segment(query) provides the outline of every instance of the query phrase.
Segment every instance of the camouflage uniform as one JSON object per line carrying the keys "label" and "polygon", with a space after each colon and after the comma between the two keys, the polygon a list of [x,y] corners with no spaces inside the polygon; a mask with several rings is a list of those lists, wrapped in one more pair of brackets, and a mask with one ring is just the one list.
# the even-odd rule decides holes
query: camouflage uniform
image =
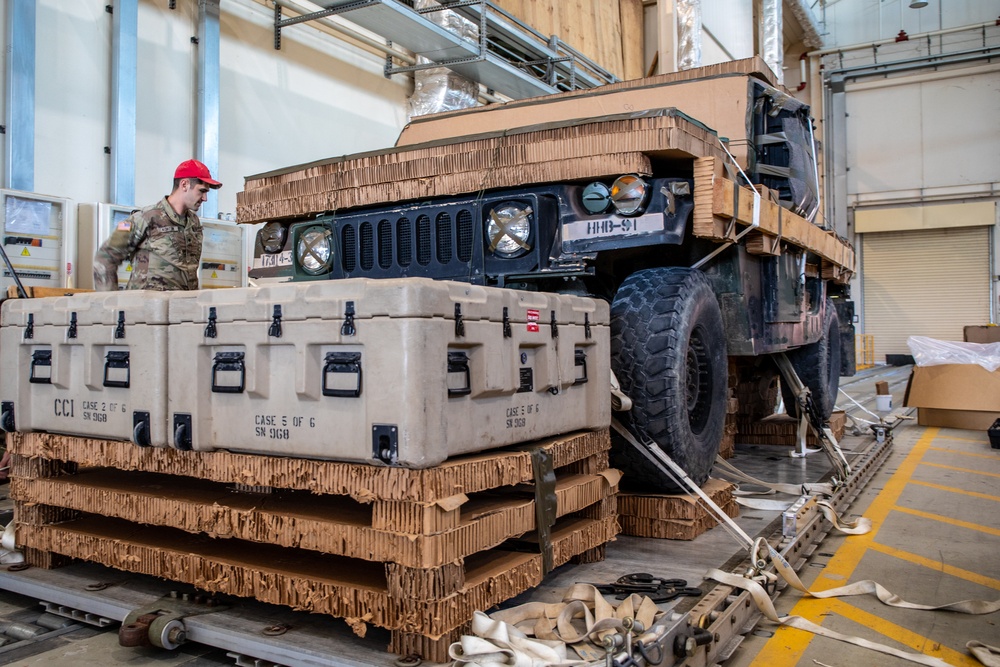
{"label": "camouflage uniform", "polygon": [[118,286],[117,269],[123,261],[130,259],[133,269],[126,289],[173,290],[193,290],[199,287],[198,269],[202,250],[203,228],[197,215],[191,210],[183,216],[178,216],[165,197],[157,203],[134,213],[121,223],[97,252],[94,261],[94,283],[97,290],[116,290]]}

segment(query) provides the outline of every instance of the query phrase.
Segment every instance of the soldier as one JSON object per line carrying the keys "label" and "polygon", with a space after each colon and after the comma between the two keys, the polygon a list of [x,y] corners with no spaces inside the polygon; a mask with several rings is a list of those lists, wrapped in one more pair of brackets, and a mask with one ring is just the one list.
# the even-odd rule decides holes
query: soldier
{"label": "soldier", "polygon": [[202,162],[192,159],[181,163],[175,170],[172,192],[157,203],[137,211],[121,222],[97,252],[94,261],[94,287],[100,291],[118,289],[117,267],[125,260],[131,261],[133,269],[126,289],[175,290],[191,290],[199,288],[198,271],[202,247],[203,231],[197,212],[210,190],[220,188],[222,183],[213,179],[208,168]]}

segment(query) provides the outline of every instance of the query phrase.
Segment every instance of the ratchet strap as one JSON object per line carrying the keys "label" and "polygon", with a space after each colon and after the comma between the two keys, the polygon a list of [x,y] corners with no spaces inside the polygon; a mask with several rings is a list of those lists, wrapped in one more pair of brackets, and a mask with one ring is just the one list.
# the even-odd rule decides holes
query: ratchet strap
{"label": "ratchet strap", "polygon": [[[450,647],[449,654],[455,665],[552,665],[558,667],[589,664],[605,655],[604,649],[594,647],[591,643],[601,646],[602,639],[610,634],[627,632],[626,619],[633,619],[648,629],[663,612],[648,597],[632,594],[615,607],[591,584],[574,584],[566,590],[562,603],[532,602],[496,612],[491,616],[475,611],[470,635],[465,635]],[[584,660],[571,659],[567,649],[571,644]]]}
{"label": "ratchet strap", "polygon": [[[769,596],[762,585],[754,580],[738,574],[727,573],[717,569],[710,569],[706,576],[723,584],[744,590],[750,594],[759,610],[773,622],[834,639],[932,667],[946,667],[947,663],[935,657],[907,652],[857,637],[842,634],[816,624],[799,616],[779,616]],[[901,599],[876,582],[869,580],[856,582],[847,586],[816,592],[808,590],[784,558],[768,545],[768,556],[779,576],[795,589],[807,595],[820,599],[858,595],[874,595],[885,604],[896,607],[919,610],[938,610],[969,614],[986,614],[1000,610],[1000,600],[992,601],[969,600],[934,606],[911,603]]]}
{"label": "ratchet strap", "polygon": [[716,458],[713,471],[736,482],[743,482],[768,489],[762,492],[754,492],[739,490],[736,495],[771,495],[778,493],[798,496],[815,494],[827,496],[831,496],[835,493],[834,485],[829,483],[816,483],[790,484],[767,482],[751,476],[739,470],[725,459],[720,456]]}

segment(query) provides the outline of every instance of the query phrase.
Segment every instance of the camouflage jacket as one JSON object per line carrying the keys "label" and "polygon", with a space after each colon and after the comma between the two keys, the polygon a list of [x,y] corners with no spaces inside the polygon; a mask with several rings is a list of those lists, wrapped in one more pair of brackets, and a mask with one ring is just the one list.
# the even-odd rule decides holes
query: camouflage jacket
{"label": "camouflage jacket", "polygon": [[116,290],[118,286],[117,270],[123,261],[129,260],[133,266],[127,289],[173,290],[193,290],[199,287],[198,269],[202,250],[203,228],[197,215],[190,211],[179,217],[165,197],[157,203],[134,213],[120,223],[97,252],[94,261],[94,283],[97,290]]}

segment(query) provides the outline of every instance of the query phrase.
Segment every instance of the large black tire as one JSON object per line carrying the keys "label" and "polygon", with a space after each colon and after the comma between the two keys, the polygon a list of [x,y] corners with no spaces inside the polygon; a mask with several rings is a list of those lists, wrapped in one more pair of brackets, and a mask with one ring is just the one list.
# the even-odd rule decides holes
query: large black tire
{"label": "large black tire", "polygon": [[[720,307],[707,278],[700,271],[681,268],[658,268],[639,271],[628,277],[618,290],[611,307],[612,365],[624,393],[633,400],[632,410],[624,414],[623,423],[642,442],[653,440],[700,486],[706,482],[718,453],[724,427],[727,398],[727,358],[725,333]],[[672,492],[684,491],[628,443],[620,442],[612,450],[612,461],[625,473],[622,486],[649,492]]]}
{"label": "large black tire", "polygon": [[[815,343],[801,347],[786,353],[799,378],[811,392],[813,417],[822,422],[828,421],[835,407],[838,393],[841,365],[840,328],[836,309],[831,300],[826,299],[822,338]],[[787,414],[798,416],[798,404],[787,383],[782,382],[782,392]]]}

